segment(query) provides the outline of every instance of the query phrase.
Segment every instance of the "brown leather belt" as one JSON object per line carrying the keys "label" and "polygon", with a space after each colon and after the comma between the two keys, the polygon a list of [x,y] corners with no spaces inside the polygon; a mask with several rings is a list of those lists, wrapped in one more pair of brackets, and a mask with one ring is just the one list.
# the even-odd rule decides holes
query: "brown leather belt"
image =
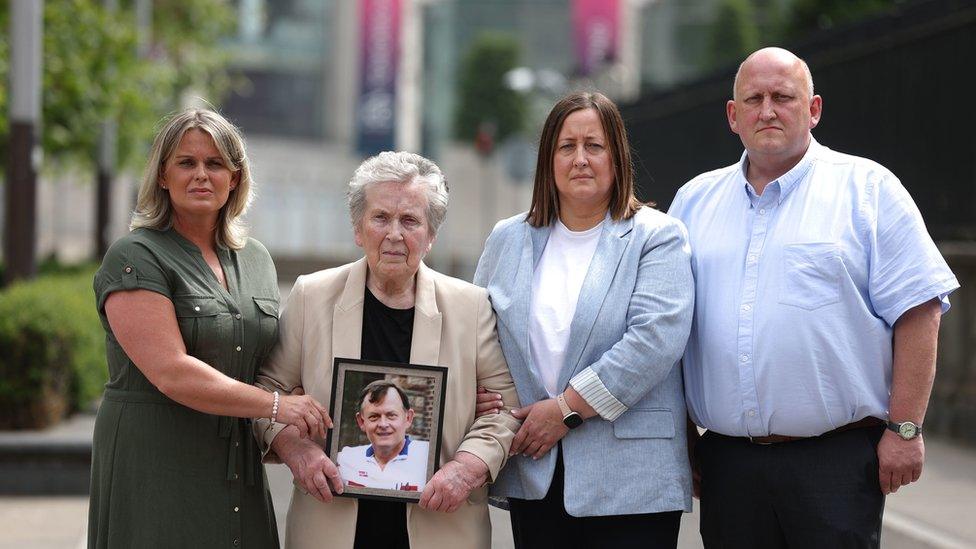
{"label": "brown leather belt", "polygon": [[871,415],[862,419],[842,426],[814,437],[791,436],[772,434],[767,436],[755,437],[745,437],[751,442],[755,444],[767,445],[813,438],[825,436],[849,430],[884,425],[884,421]]}

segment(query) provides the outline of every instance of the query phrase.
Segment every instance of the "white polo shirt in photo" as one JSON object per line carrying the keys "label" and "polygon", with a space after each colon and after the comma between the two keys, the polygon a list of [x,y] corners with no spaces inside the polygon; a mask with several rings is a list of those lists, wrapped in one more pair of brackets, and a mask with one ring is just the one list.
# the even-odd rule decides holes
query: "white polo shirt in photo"
{"label": "white polo shirt in photo", "polygon": [[429,441],[412,440],[407,436],[403,447],[398,455],[381,468],[375,457],[372,445],[366,445],[351,447],[344,447],[337,456],[339,470],[344,482],[347,486],[413,491],[422,491],[426,482],[427,463],[429,451]]}

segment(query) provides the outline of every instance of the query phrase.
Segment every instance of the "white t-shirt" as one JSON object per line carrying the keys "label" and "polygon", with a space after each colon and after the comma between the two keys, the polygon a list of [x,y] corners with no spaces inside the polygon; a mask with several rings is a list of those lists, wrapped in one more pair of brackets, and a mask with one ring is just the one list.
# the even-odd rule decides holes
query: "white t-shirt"
{"label": "white t-shirt", "polygon": [[398,456],[390,460],[382,470],[374,456],[371,445],[345,447],[338,453],[337,460],[341,476],[346,485],[362,487],[412,491],[422,491],[426,483],[427,463],[429,451],[429,441],[413,440],[407,437],[406,443]]}
{"label": "white t-shirt", "polygon": [[584,279],[601,235],[603,222],[586,231],[575,232],[568,229],[558,218],[554,224],[544,251],[534,272],[530,313],[529,340],[530,353],[536,372],[550,396],[556,396],[560,391],[557,385],[560,372],[564,366],[571,325]]}

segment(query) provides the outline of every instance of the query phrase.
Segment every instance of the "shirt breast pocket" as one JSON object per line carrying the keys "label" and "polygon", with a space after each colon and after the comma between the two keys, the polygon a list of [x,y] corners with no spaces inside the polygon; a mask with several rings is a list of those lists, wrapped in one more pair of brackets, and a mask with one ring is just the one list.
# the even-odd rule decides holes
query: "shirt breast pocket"
{"label": "shirt breast pocket", "polygon": [[258,348],[268,352],[277,339],[279,327],[279,302],[277,298],[263,297],[253,297],[258,313],[260,336],[258,343]]}
{"label": "shirt breast pocket", "polygon": [[841,275],[843,268],[843,261],[836,244],[827,242],[789,244],[784,247],[782,281],[780,292],[779,303],[812,311],[839,301]]}
{"label": "shirt breast pocket", "polygon": [[173,298],[174,308],[179,326],[188,354],[210,363],[213,357],[208,351],[217,351],[208,345],[219,328],[218,319],[223,309],[218,301],[211,296],[185,295],[178,295]]}

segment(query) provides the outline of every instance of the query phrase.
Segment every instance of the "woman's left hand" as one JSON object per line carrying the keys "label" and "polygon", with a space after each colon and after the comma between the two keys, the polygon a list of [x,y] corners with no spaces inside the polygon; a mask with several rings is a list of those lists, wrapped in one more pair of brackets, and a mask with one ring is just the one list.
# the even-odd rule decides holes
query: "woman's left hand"
{"label": "woman's left hand", "polygon": [[559,406],[555,399],[550,398],[512,411],[513,416],[523,421],[522,425],[515,437],[509,455],[523,454],[537,460],[544,455],[560,440],[566,435],[569,429],[563,422],[563,416]]}

